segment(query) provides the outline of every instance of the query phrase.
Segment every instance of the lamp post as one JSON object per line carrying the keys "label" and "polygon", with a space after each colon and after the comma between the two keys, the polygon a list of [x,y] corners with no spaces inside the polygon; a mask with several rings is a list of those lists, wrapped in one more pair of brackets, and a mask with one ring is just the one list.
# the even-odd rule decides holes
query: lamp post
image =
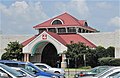
{"label": "lamp post", "polygon": [[84,64],[85,67],[86,65],[86,54],[83,54]]}
{"label": "lamp post", "polygon": [[68,70],[68,78],[69,78],[69,58],[67,58]]}

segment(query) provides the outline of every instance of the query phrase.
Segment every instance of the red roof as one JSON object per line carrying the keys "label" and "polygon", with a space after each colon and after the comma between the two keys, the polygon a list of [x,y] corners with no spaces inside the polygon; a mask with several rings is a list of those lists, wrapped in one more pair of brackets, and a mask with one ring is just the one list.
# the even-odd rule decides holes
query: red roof
{"label": "red roof", "polygon": [[[63,13],[65,14],[62,14],[56,17],[44,22],[33,27],[33,28],[40,29],[38,28],[51,27],[55,27],[62,26],[60,27],[71,26],[81,26],[92,30],[96,30],[92,28],[91,29],[88,25],[88,27],[83,25],[85,24],[84,23],[87,21],[83,20],[79,20],[67,13]],[[59,25],[52,25],[51,22],[55,19],[59,19],[63,21],[63,24]]]}
{"label": "red roof", "polygon": [[57,34],[52,32],[51,32],[46,32],[53,37],[64,45],[68,44]]}
{"label": "red roof", "polygon": [[39,35],[36,35],[23,42],[22,43],[23,46],[26,46],[28,44],[38,36]]}
{"label": "red roof", "polygon": [[82,42],[83,43],[87,46],[94,48],[97,46],[95,45],[85,38],[79,34],[60,34],[62,35],[59,35],[67,44],[71,44],[71,41],[74,43]]}
{"label": "red roof", "polygon": [[[95,45],[88,40],[82,36],[78,34],[59,34],[59,35],[55,33],[49,32],[47,32],[47,33],[57,40],[64,45],[69,44],[71,44],[71,41],[75,42],[73,43],[83,42],[85,45],[93,48],[96,47]],[[38,36],[39,35],[36,35],[27,40],[22,43],[23,46],[26,46],[28,44]]]}

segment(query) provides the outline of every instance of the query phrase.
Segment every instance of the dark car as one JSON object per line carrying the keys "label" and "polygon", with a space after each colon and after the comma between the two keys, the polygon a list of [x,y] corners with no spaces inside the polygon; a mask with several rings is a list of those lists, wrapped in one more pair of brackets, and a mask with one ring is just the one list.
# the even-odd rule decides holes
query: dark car
{"label": "dark car", "polygon": [[24,68],[29,71],[37,75],[38,76],[45,76],[55,78],[59,78],[63,75],[58,74],[60,75],[52,73],[43,71],[43,70],[33,64],[29,62],[22,62],[18,61],[6,60],[0,60],[0,63],[13,67],[20,67]]}
{"label": "dark car", "polygon": [[77,78],[89,76],[93,76],[101,72],[110,68],[112,66],[100,66],[96,67],[91,69],[92,70],[86,71],[81,71],[73,76],[75,77],[73,78]]}

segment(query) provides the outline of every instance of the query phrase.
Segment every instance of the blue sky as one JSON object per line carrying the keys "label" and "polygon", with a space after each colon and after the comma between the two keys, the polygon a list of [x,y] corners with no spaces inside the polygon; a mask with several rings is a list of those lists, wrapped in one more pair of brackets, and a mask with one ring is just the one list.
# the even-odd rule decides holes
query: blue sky
{"label": "blue sky", "polygon": [[120,0],[0,0],[0,33],[7,34],[35,34],[38,32],[32,27],[43,22],[51,18],[61,14],[65,12],[69,13],[73,16],[80,20],[87,20],[89,26],[90,26],[102,32],[113,32],[116,30],[120,29]]}

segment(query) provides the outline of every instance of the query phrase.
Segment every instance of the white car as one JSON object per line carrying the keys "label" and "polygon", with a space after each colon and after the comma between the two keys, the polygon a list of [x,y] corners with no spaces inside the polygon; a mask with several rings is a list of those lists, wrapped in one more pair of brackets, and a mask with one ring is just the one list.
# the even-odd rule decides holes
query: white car
{"label": "white car", "polygon": [[50,66],[46,64],[42,63],[34,63],[34,65],[39,66],[37,67],[41,68],[46,71],[49,72],[60,74],[64,75],[65,73],[65,71],[63,69],[59,68],[53,68]]}
{"label": "white car", "polygon": [[0,78],[30,78],[25,76],[24,76],[19,72],[18,72],[15,70],[11,68],[10,67],[3,64],[0,64]]}
{"label": "white car", "polygon": [[111,67],[111,68],[105,71],[100,73],[94,77],[92,78],[120,78],[120,67]]}

